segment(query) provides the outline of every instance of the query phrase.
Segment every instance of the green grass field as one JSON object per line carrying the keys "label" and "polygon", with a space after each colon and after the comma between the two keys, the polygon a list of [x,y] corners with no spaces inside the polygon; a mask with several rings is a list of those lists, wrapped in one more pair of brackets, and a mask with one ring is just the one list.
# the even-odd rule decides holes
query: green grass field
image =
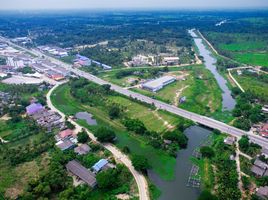
{"label": "green grass field", "polygon": [[238,61],[242,63],[249,64],[249,65],[262,66],[268,67],[268,52],[264,53],[238,53],[234,54],[234,58]]}
{"label": "green grass field", "polygon": [[260,80],[256,77],[242,74],[240,76],[235,73],[233,73],[234,78],[237,80],[244,90],[253,92],[257,97],[267,103],[268,103],[268,83],[266,83]]}
{"label": "green grass field", "polygon": [[[268,67],[268,50],[267,46],[268,44],[267,37],[266,33],[262,34],[246,33],[229,33],[211,32],[207,32],[206,35],[208,40],[213,43],[214,47],[220,51],[220,54],[223,54],[241,63],[257,66],[261,66]],[[260,23],[261,26],[264,25],[262,19],[249,18],[248,21],[254,23]]]}
{"label": "green grass field", "polygon": [[[184,81],[179,80],[165,87],[159,91],[155,93],[141,89],[132,89],[135,91],[143,94],[149,96],[154,97],[157,99],[164,101],[168,103],[173,104],[182,96],[186,96],[187,100],[185,103],[179,105],[179,107],[197,113],[206,115],[210,115],[217,110],[221,110],[221,91],[217,84],[217,83],[212,74],[206,69],[202,66],[191,67],[191,70],[187,70],[184,72],[189,74]],[[180,93],[176,99],[177,94],[175,93]]]}
{"label": "green grass field", "polygon": [[[151,165],[153,170],[162,178],[166,180],[170,180],[174,178],[174,170],[176,162],[175,158],[172,157],[162,150],[153,148],[152,146],[148,145],[144,137],[131,134],[128,133],[123,126],[118,120],[111,120],[108,115],[106,111],[101,107],[91,107],[87,105],[82,104],[75,99],[70,95],[70,87],[66,84],[57,88],[53,93],[51,98],[54,105],[61,111],[68,115],[73,115],[77,112],[81,111],[85,111],[90,112],[94,116],[98,123],[98,125],[111,126],[116,132],[117,140],[116,145],[120,148],[128,146],[132,154],[141,154],[147,157]],[[126,113],[128,116],[138,118],[143,121],[146,126],[149,130],[162,131],[166,129],[164,123],[155,116],[152,110],[148,110],[148,107],[142,105],[134,102],[126,98],[119,96],[109,96],[109,101],[117,102],[121,105],[126,107],[128,111]],[[176,125],[180,120],[180,118],[170,115],[164,112],[157,113],[164,119],[169,120],[169,123]],[[77,122],[84,126],[94,133],[97,127],[97,126],[88,126],[84,120],[78,120]]]}

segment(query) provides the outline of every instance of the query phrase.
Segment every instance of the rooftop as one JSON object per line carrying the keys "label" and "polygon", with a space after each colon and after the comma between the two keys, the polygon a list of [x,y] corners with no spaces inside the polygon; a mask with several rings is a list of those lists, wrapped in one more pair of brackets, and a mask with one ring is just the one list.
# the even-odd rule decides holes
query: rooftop
{"label": "rooftop", "polygon": [[65,129],[67,130],[64,130],[58,133],[59,138],[63,139],[67,137],[72,136],[74,132],[70,129]]}
{"label": "rooftop", "polygon": [[93,167],[92,167],[94,171],[99,172],[104,166],[108,164],[108,161],[106,159],[102,159],[100,160],[96,163],[95,163]]}
{"label": "rooftop", "polygon": [[30,105],[26,107],[26,111],[28,115],[31,115],[39,111],[44,109],[44,107],[39,103],[34,103],[30,104]]}
{"label": "rooftop", "polygon": [[87,144],[83,144],[79,146],[74,149],[75,152],[79,155],[84,155],[88,153],[91,149]]}
{"label": "rooftop", "polygon": [[171,76],[164,76],[159,78],[146,82],[147,83],[143,84],[143,87],[152,88],[152,89],[156,88],[163,87],[163,85],[167,84],[167,83],[175,80],[175,78]]}
{"label": "rooftop", "polygon": [[93,187],[97,185],[95,175],[88,170],[78,162],[75,160],[71,160],[73,161],[69,161],[66,166],[67,170],[73,174],[74,175],[78,177],[90,186]]}

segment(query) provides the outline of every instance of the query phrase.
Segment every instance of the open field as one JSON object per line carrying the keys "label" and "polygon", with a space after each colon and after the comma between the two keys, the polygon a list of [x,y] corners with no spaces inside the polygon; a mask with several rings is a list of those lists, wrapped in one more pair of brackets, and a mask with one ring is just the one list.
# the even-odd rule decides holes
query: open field
{"label": "open field", "polygon": [[[266,103],[268,103],[268,83],[263,81],[256,76],[255,76],[248,74],[237,75],[237,73],[233,72],[232,74],[245,91],[250,91],[254,94],[260,99]],[[263,76],[267,76],[268,78],[268,74]]]}
{"label": "open field", "polygon": [[[108,115],[102,107],[92,107],[86,104],[82,104],[75,99],[70,95],[70,90],[69,86],[65,84],[65,85],[58,87],[52,95],[52,101],[55,106],[60,110],[68,115],[73,115],[77,112],[82,111],[86,111],[92,114],[97,121],[98,125],[111,126],[116,132],[117,140],[116,144],[119,148],[123,148],[124,146],[128,146],[131,153],[136,154],[140,154],[144,155],[148,159],[150,164],[152,165],[152,169],[157,173],[164,179],[169,180],[174,177],[174,169],[176,160],[172,157],[162,150],[153,148],[152,146],[148,145],[146,139],[142,136],[133,135],[128,133],[120,122],[119,120],[111,120]],[[143,121],[147,128],[150,130],[162,131],[166,129],[163,121],[158,118],[154,113],[156,111],[150,110],[145,106],[138,103],[133,102],[125,97],[117,96],[113,96],[109,98],[109,102],[110,101],[119,103],[121,106],[125,106],[127,110],[126,114],[130,117],[137,117],[138,114],[139,119]],[[159,112],[158,115],[162,116],[164,120],[165,119],[170,121],[167,121],[175,126],[180,120],[180,118],[176,118],[163,112]],[[96,131],[96,126],[90,126],[83,120],[78,120],[77,122],[86,127],[92,132]]]}
{"label": "open field", "polygon": [[[188,68],[182,73],[187,73],[186,80],[179,80],[171,84],[166,86],[159,91],[155,93],[141,89],[133,89],[133,90],[166,102],[172,104],[177,105],[181,108],[194,112],[201,114],[208,115],[218,110],[221,110],[221,92],[218,86],[216,81],[211,73],[206,69],[202,66],[197,66]],[[188,99],[183,104],[178,104],[178,99],[184,96]]]}
{"label": "open field", "polygon": [[[268,51],[267,47],[268,43],[268,38],[267,34],[244,33],[234,33],[210,32],[206,32],[205,34],[207,38],[212,44],[219,52],[221,54],[231,58],[241,63],[257,66],[261,66],[268,67]],[[265,25],[264,23],[260,25]]]}

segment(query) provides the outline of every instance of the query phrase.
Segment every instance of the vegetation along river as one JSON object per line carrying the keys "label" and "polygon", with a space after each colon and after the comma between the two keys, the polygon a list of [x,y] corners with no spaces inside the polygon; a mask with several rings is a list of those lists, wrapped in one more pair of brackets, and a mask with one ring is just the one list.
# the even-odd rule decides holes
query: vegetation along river
{"label": "vegetation along river", "polygon": [[188,187],[187,185],[191,170],[192,166],[192,162],[190,160],[194,150],[199,147],[201,143],[205,141],[209,135],[211,131],[202,127],[198,126],[192,126],[185,130],[185,134],[189,139],[187,149],[183,149],[178,152],[176,161],[175,172],[175,176],[174,180],[170,181],[166,181],[161,179],[158,175],[151,170],[148,171],[149,178],[162,192],[159,200],[196,200],[200,193],[200,189],[196,188]]}
{"label": "vegetation along river", "polygon": [[211,71],[215,78],[218,84],[222,91],[222,100],[223,110],[227,110],[232,111],[235,106],[236,103],[234,98],[231,96],[231,92],[229,88],[227,86],[227,82],[221,74],[217,71],[216,64],[216,59],[215,59],[210,51],[204,44],[203,38],[202,40],[199,36],[198,38],[197,34],[193,31],[195,30],[189,30],[189,34],[193,37],[195,43],[199,51],[200,56],[202,56],[204,60],[205,67]]}

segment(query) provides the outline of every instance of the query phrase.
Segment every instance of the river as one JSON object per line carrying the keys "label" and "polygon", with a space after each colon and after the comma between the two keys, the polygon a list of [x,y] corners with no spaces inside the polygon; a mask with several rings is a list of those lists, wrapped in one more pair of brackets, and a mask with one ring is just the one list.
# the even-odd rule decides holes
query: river
{"label": "river", "polygon": [[171,181],[167,181],[163,180],[155,173],[152,170],[148,171],[149,179],[160,189],[162,193],[159,200],[196,200],[200,193],[200,189],[192,188],[186,186],[188,181],[192,165],[191,161],[189,160],[193,152],[202,142],[206,140],[210,132],[209,130],[199,126],[192,126],[185,130],[185,134],[189,139],[187,149],[180,150],[177,155],[175,171],[175,179]]}
{"label": "river", "polygon": [[189,34],[193,37],[195,43],[199,51],[199,53],[204,59],[204,63],[205,67],[211,71],[215,78],[218,84],[222,91],[222,104],[223,110],[227,110],[230,111],[234,108],[236,103],[234,98],[231,96],[231,92],[229,88],[227,86],[227,82],[221,74],[217,71],[216,64],[216,60],[213,56],[211,52],[209,50],[204,44],[203,42],[205,42],[193,31],[195,30],[188,30]]}

